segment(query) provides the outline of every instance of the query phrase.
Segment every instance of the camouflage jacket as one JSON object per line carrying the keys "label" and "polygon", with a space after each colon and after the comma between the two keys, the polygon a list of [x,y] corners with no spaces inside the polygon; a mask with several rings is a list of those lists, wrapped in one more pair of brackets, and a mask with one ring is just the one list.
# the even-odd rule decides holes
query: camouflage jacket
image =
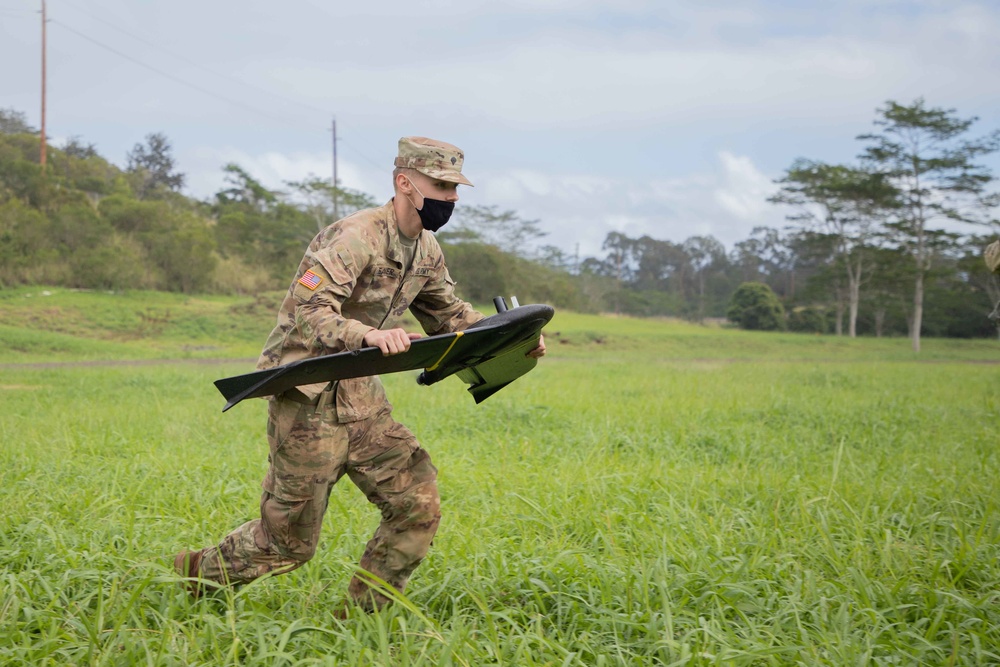
{"label": "camouflage jacket", "polygon": [[984,252],[984,257],[987,265],[990,270],[995,273],[1000,274],[1000,240],[997,240],[987,246]]}
{"label": "camouflage jacket", "polygon": [[[311,241],[279,311],[277,323],[268,338],[257,365],[258,370],[268,369],[306,358],[362,348],[364,337],[371,329],[394,329],[409,308],[428,335],[461,331],[484,316],[457,297],[440,246],[432,234],[423,231],[418,238],[412,264],[407,271],[402,265],[403,256],[392,200],[382,207],[360,211],[327,227]],[[385,401],[384,391],[377,376],[340,381],[337,391],[338,421],[345,422],[360,420],[372,415]],[[329,383],[321,383],[297,388],[308,397],[315,398]]]}

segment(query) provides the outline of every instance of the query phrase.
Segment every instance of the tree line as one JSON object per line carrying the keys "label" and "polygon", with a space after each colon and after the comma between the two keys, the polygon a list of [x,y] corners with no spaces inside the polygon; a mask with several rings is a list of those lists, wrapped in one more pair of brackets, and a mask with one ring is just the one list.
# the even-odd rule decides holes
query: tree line
{"label": "tree line", "polygon": [[[614,279],[616,289],[609,297],[616,310],[651,313],[669,312],[697,319],[724,314],[742,325],[741,311],[750,303],[758,304],[765,316],[751,318],[754,328],[780,328],[841,334],[907,335],[918,352],[922,335],[962,337],[996,336],[998,324],[985,317],[1000,300],[1000,284],[982,262],[982,251],[999,229],[994,211],[1000,200],[991,171],[978,160],[1000,148],[1000,130],[978,137],[968,136],[976,118],[960,118],[954,109],[929,108],[922,98],[906,105],[890,101],[876,111],[875,131],[856,137],[861,143],[857,164],[832,164],[800,157],[787,169],[771,202],[790,210],[786,229],[758,228],[729,252],[712,237],[693,237],[680,244],[645,237],[634,239],[612,232],[604,242],[605,257],[588,259],[583,269]],[[743,283],[758,285],[741,290]]]}
{"label": "tree line", "polygon": [[[953,110],[929,109],[921,99],[906,107],[889,102],[875,122],[880,131],[859,138],[866,142],[858,165],[831,165],[801,158],[787,170],[772,201],[790,210],[787,228],[757,228],[729,251],[712,236],[695,236],[679,242],[609,232],[599,257],[575,258],[546,243],[541,223],[492,206],[462,206],[439,236],[462,297],[484,304],[497,294],[517,294],[522,302],[536,301],[585,312],[607,311],[638,316],[677,316],[696,321],[728,317],[742,326],[852,335],[908,335],[918,343],[920,335],[971,337],[996,335],[996,327],[984,316],[1000,297],[1000,289],[979,258],[988,232],[960,234],[940,226],[946,219],[986,224],[997,197],[987,194],[993,176],[975,160],[998,147],[998,133],[972,140],[965,138],[973,119],[958,119]],[[149,289],[195,293],[255,294],[284,289],[309,240],[335,217],[378,204],[370,195],[314,177],[269,189],[236,163],[224,166],[225,186],[206,202],[183,196],[184,176],[177,168],[167,136],[153,132],[126,154],[124,168],[115,165],[78,137],[50,149],[47,167],[38,165],[39,134],[17,110],[0,110],[0,287],[31,284],[114,290]],[[736,306],[748,296],[773,300],[765,318],[742,318]]]}

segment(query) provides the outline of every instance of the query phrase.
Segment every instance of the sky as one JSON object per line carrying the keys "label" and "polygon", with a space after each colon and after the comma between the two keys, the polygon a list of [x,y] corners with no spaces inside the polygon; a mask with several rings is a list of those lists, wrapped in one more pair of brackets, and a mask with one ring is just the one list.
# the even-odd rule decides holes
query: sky
{"label": "sky", "polygon": [[[784,227],[787,211],[766,202],[783,173],[797,158],[852,164],[864,145],[855,136],[872,130],[877,111],[888,99],[907,104],[922,96],[929,106],[954,108],[961,117],[979,116],[972,136],[1000,129],[1000,0],[829,0],[821,4],[780,0],[429,0],[425,1],[247,0],[48,0],[48,136],[56,146],[76,136],[117,164],[149,133],[162,132],[170,139],[187,194],[208,199],[224,184],[222,166],[234,161],[272,189],[312,175],[329,179],[332,171],[332,120],[337,120],[339,182],[387,201],[392,195],[390,170],[400,136],[423,135],[457,144],[466,154],[464,172],[477,187],[459,189],[462,204],[494,206],[540,222],[545,242],[582,257],[602,255],[601,244],[612,231],[679,242],[694,235],[711,235],[730,248],[758,226]],[[0,0],[0,107],[23,111],[34,126],[40,125],[41,0]],[[1000,176],[1000,158],[984,160]]]}

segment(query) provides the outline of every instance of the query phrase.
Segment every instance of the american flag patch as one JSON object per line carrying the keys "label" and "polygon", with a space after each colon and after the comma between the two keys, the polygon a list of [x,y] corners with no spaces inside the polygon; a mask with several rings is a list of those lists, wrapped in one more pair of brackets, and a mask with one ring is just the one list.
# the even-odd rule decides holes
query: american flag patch
{"label": "american flag patch", "polygon": [[297,281],[300,284],[311,290],[315,290],[322,281],[321,276],[315,273],[310,269]]}

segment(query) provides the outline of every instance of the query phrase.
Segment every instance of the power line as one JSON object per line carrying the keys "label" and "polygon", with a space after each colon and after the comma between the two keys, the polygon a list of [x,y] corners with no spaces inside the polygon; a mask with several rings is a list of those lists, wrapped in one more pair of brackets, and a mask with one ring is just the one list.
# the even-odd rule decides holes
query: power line
{"label": "power line", "polygon": [[24,7],[4,6],[0,6],[0,17],[9,18],[28,18],[41,12],[39,10],[23,8]]}
{"label": "power line", "polygon": [[367,161],[377,169],[383,172],[386,168],[385,165],[380,164],[366,155],[362,153],[355,147],[351,144],[342,138],[340,138],[340,141],[349,148],[357,155]]}
{"label": "power line", "polygon": [[279,98],[283,101],[311,111],[321,113],[325,115],[330,113],[329,109],[322,109],[297,101],[226,74],[218,72],[188,57],[165,48],[141,36],[135,34],[82,8],[77,5],[66,0],[60,0],[60,2],[113,29],[141,43],[208,73],[218,77],[252,89],[260,93]]}
{"label": "power line", "polygon": [[[86,40],[136,65],[149,70],[163,77],[201,93],[268,118],[284,123],[288,120],[278,117],[269,112],[222,95],[185,80],[139,60],[119,50],[89,36],[55,19],[48,19],[52,22]],[[176,54],[145,39],[132,34],[88,12],[80,10],[89,16],[145,44],[217,76],[227,79],[269,95],[280,97],[284,100],[300,107],[325,114],[329,112],[289,99],[234,78],[220,74],[183,56]],[[349,142],[343,141],[344,145],[355,154],[379,170],[384,170],[384,165],[380,164]]]}
{"label": "power line", "polygon": [[40,136],[40,152],[39,163],[44,171],[47,160],[46,127],[46,110],[47,66],[47,10],[45,0],[42,0],[41,7],[41,45],[42,49],[41,56],[41,124],[39,138]]}
{"label": "power line", "polygon": [[280,122],[285,123],[287,119],[278,117],[268,112],[224,96],[170,74],[136,59],[123,52],[94,39],[56,19],[48,19],[54,24],[114,54],[170,80],[206,95],[251,112]]}

